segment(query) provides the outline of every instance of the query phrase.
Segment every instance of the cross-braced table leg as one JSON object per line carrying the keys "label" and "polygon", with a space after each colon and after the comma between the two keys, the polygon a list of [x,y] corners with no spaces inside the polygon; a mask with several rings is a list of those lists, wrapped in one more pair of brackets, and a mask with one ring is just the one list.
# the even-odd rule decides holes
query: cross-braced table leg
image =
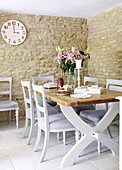
{"label": "cross-braced table leg", "polygon": [[117,102],[118,103],[113,103],[111,107],[108,110],[104,117],[98,122],[96,126],[92,127],[83,121],[75,112],[72,108],[73,107],[69,107],[61,105],[60,106],[63,113],[67,118],[80,132],[84,134],[81,138],[70,150],[64,157],[61,163],[61,167],[66,167],[72,165],[76,160],[79,155],[89,144],[95,140],[102,142],[105,145],[112,151],[113,155],[117,155],[119,151],[118,148],[119,148],[117,143],[112,139],[111,139],[106,135],[104,134],[104,130],[108,127],[119,111],[119,103]]}

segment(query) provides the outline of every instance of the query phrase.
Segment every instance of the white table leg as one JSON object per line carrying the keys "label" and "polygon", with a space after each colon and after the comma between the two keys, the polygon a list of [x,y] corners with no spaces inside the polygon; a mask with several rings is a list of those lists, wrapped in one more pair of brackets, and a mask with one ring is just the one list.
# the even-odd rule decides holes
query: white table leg
{"label": "white table leg", "polygon": [[76,159],[81,152],[91,143],[94,139],[85,135],[81,137],[81,138],[70,150],[64,157],[61,163],[61,168],[69,166],[73,164],[76,160]]}
{"label": "white table leg", "polygon": [[70,150],[64,157],[61,163],[61,167],[65,167],[73,164],[76,160],[78,156],[92,141],[96,140],[101,142],[104,144],[112,151],[113,155],[119,154],[118,153],[118,144],[116,143],[106,135],[103,133],[104,131],[112,121],[115,117],[118,112],[119,107],[118,104],[119,103],[112,103],[114,104],[110,107],[105,115],[98,123],[95,127],[92,127],[83,121],[75,112],[72,108],[73,107],[69,107],[61,105],[60,106],[63,113],[67,118],[80,132],[84,134],[81,138]]}

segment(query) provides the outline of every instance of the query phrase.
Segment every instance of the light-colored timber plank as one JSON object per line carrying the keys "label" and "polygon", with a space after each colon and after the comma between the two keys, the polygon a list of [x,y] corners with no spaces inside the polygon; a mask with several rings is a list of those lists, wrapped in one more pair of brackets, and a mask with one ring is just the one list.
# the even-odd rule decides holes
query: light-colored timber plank
{"label": "light-colored timber plank", "polygon": [[115,91],[109,90],[104,89],[102,94],[91,94],[93,95],[89,98],[83,99],[78,99],[71,97],[69,96],[71,95],[63,96],[57,96],[55,93],[56,89],[47,89],[45,90],[46,94],[46,97],[56,102],[65,106],[77,106],[81,105],[94,104],[104,103],[111,102],[116,102],[119,100],[115,99],[117,96],[122,96],[122,92]]}

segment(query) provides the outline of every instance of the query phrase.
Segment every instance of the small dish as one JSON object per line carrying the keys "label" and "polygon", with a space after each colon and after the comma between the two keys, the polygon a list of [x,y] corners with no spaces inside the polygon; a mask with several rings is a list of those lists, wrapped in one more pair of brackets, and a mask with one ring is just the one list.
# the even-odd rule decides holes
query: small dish
{"label": "small dish", "polygon": [[64,94],[62,94],[54,93],[58,96],[65,96],[70,95],[70,93]]}
{"label": "small dish", "polygon": [[59,90],[55,92],[55,94],[61,96],[70,95],[72,93],[70,91],[66,90]]}
{"label": "small dish", "polygon": [[44,86],[45,88],[52,89],[57,87],[57,84],[55,83],[45,83]]}

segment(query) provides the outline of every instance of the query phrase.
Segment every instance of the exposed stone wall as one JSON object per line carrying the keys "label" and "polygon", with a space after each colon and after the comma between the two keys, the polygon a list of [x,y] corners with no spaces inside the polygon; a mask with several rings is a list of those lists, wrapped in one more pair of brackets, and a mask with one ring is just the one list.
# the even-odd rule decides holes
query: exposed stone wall
{"label": "exposed stone wall", "polygon": [[[27,30],[27,38],[24,43],[17,46],[13,46],[5,43],[0,34],[0,77],[6,77],[10,76],[13,77],[13,100],[19,102],[20,110],[20,117],[24,117],[24,108],[22,92],[20,81],[23,80],[27,80],[31,81],[33,76],[40,76],[55,75],[55,80],[63,75],[60,69],[58,69],[58,64],[54,60],[56,54],[55,51],[55,46],[60,46],[66,50],[70,51],[73,45],[79,49],[85,50],[87,46],[87,20],[85,19],[76,18],[56,17],[47,16],[27,15],[4,13],[0,13],[0,29],[4,23],[8,20],[15,19],[20,21],[26,26]],[[6,120],[8,115],[9,114],[1,113],[0,120]],[[88,71],[86,69],[81,73],[84,74]],[[13,116],[14,118],[14,113]]]}
{"label": "exposed stone wall", "polygon": [[98,77],[101,79],[101,84],[103,85],[104,84],[105,86],[105,80],[109,78],[114,79],[121,79],[122,81],[122,5],[120,5],[93,17],[89,18],[87,24],[88,22],[88,46],[91,48],[92,54],[88,64],[88,74],[89,76]]}
{"label": "exposed stone wall", "polygon": [[[79,49],[85,50],[89,46],[92,52],[91,58],[88,62],[88,68],[87,66],[87,62],[85,63],[84,68],[81,72],[81,79],[83,82],[83,76],[99,77],[101,80],[101,85],[105,85],[105,80],[108,78],[122,79],[122,5],[119,6],[88,19],[88,20],[80,18],[55,17],[47,16],[28,15],[4,13],[0,13],[0,29],[4,23],[8,20],[15,19],[20,21],[26,26],[27,30],[27,37],[26,41],[22,44],[17,46],[12,46],[4,42],[0,34],[0,77],[5,77],[9,76],[13,77],[13,100],[19,102],[20,110],[20,117],[24,117],[24,108],[23,99],[20,81],[23,80],[27,80],[31,81],[32,76],[41,76],[54,75],[56,81],[58,77],[62,76],[62,72],[58,67],[58,65],[54,60],[56,54],[55,51],[55,46],[60,46],[66,50],[70,51],[73,45]],[[0,113],[0,121],[7,120],[8,114],[4,113]],[[14,113],[13,116],[14,119]]]}

